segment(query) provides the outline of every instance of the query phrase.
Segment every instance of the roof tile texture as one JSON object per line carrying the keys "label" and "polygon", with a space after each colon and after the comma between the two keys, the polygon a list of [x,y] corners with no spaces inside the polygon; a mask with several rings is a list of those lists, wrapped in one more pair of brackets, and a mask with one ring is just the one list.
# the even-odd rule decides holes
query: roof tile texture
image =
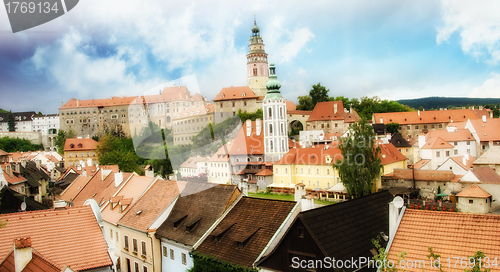
{"label": "roof tile texture", "polygon": [[[344,122],[349,123],[357,122],[360,118],[358,114],[353,110],[353,113],[345,112],[344,107],[342,101],[330,101],[326,102],[321,102],[317,103],[307,121],[319,121],[340,120],[344,120]],[[335,113],[335,104],[337,106],[337,110]]]}
{"label": "roof tile texture", "polygon": [[[289,201],[283,201],[243,197],[232,209],[218,225],[214,230],[200,245],[197,249],[198,252],[214,257],[227,262],[248,267],[251,267],[267,244],[292,210],[296,203]],[[212,235],[221,233],[227,229],[227,231],[218,242],[214,241]],[[237,241],[245,240],[245,238],[249,238],[243,248],[239,247]]]}
{"label": "roof tile texture", "polygon": [[381,117],[384,124],[393,123],[399,123],[400,125],[413,124],[441,123],[449,123],[452,119],[454,123],[455,122],[459,122],[466,121],[469,119],[477,119],[481,118],[476,113],[476,112],[470,109],[456,109],[458,110],[428,111],[424,111],[402,112],[380,113],[374,113],[375,123],[380,123]]}
{"label": "roof tile texture", "polygon": [[247,86],[240,86],[236,87],[230,87],[222,88],[222,89],[213,100],[214,101],[234,100],[235,99],[256,99],[258,98],[252,90]]}
{"label": "roof tile texture", "polygon": [[[166,221],[158,228],[157,235],[190,246],[194,245],[205,233],[222,214],[226,209],[235,199],[240,193],[236,186],[232,185],[216,185],[204,183],[188,182],[186,186]],[[198,220],[200,220],[197,226],[189,232],[186,232],[186,227],[190,226]],[[185,216],[181,224],[174,228],[174,223]],[[196,190],[192,193],[189,193],[193,190]]]}
{"label": "roof tile texture", "polygon": [[458,197],[462,197],[481,198],[486,198],[491,197],[491,195],[483,189],[476,184],[475,184],[463,190],[458,194],[457,195]]}
{"label": "roof tile texture", "polygon": [[[406,260],[426,260],[426,271],[439,271],[436,269],[431,269],[428,257],[428,247],[432,247],[434,252],[441,255],[441,264],[445,266],[443,271],[465,271],[459,264],[454,268],[454,257],[466,257],[473,256],[476,251],[480,250],[488,257],[492,259],[500,255],[500,215],[486,215],[444,212],[430,211],[407,209],[402,219],[389,252],[389,258],[393,260],[399,259],[394,256],[404,251],[407,252]],[[407,271],[422,271],[422,269],[411,269],[407,268]],[[447,258],[452,258],[449,268]],[[499,271],[498,268],[492,267],[494,271]]]}
{"label": "roof tile texture", "polygon": [[32,247],[36,249],[41,255],[57,264],[61,266],[69,266],[75,270],[83,270],[113,265],[107,251],[107,245],[90,206],[85,206],[59,210],[46,210],[6,214],[0,215],[0,220],[8,221],[0,233],[0,256],[7,256],[7,254],[13,247],[13,243],[14,239],[22,237],[30,237],[32,242]]}
{"label": "roof tile texture", "polygon": [[94,150],[97,148],[98,142],[90,138],[81,138],[83,139],[77,138],[69,138],[71,139],[66,139],[64,147],[64,151],[66,152],[73,151]]}

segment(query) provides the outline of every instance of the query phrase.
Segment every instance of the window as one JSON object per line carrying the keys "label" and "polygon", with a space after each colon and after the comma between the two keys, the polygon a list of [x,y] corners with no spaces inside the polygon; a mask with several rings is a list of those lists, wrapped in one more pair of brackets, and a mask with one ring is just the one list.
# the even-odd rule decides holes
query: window
{"label": "window", "polygon": [[327,175],[330,175],[330,170],[331,169],[327,168]]}
{"label": "window", "polygon": [[110,229],[110,238],[113,239],[113,231],[114,230]]}
{"label": "window", "polygon": [[473,200],[471,199],[469,199],[469,204],[473,204]]}
{"label": "window", "polygon": [[417,125],[415,125],[415,129],[419,129],[419,126]]}
{"label": "window", "polygon": [[118,232],[115,232],[116,241],[118,242],[119,241],[119,237]]}
{"label": "window", "polygon": [[172,249],[170,249],[170,256],[171,260],[174,260],[174,250]]}
{"label": "window", "polygon": [[470,154],[470,149],[467,149],[467,154]]}
{"label": "window", "polygon": [[440,151],[436,151],[436,157],[440,157]]}
{"label": "window", "polygon": [[439,124],[439,128],[442,128],[444,126],[441,124]]}
{"label": "window", "polygon": [[143,266],[143,272],[147,272],[148,271],[146,266]]}
{"label": "window", "polygon": [[467,141],[467,145],[470,145],[470,141]]}
{"label": "window", "polygon": [[181,260],[183,265],[186,265],[187,263],[187,257],[185,253],[181,253]]}
{"label": "window", "polygon": [[139,264],[136,262],[134,262],[134,264],[135,272],[139,272]]}
{"label": "window", "polygon": [[168,257],[168,254],[167,247],[165,246],[162,247],[163,255],[164,257]]}
{"label": "window", "polygon": [[450,155],[450,151],[446,151],[446,157],[449,157]]}
{"label": "window", "polygon": [[138,242],[136,238],[133,238],[133,253],[137,253],[138,251]]}
{"label": "window", "polygon": [[458,155],[458,150],[454,150],[454,155]]}
{"label": "window", "polygon": [[454,142],[454,145],[457,146],[459,144],[456,142]]}
{"label": "window", "polygon": [[300,238],[304,238],[304,228],[300,227],[297,228],[298,232],[298,237]]}
{"label": "window", "polygon": [[129,245],[128,236],[126,235],[124,235],[124,248],[127,252],[128,251]]}
{"label": "window", "polygon": [[146,242],[145,241],[141,241],[141,255],[142,255],[146,256],[147,254],[146,246]]}
{"label": "window", "polygon": [[409,126],[407,126],[407,129],[410,130],[412,128]]}

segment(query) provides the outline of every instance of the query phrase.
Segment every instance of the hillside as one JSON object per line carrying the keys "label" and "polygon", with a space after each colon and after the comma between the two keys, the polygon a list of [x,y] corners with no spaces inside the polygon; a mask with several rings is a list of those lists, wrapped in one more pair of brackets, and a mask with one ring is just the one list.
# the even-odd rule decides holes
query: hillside
{"label": "hillside", "polygon": [[500,98],[477,98],[455,97],[425,97],[427,98],[410,99],[398,100],[397,102],[411,107],[417,109],[420,107],[429,110],[433,109],[459,107],[474,106],[496,105],[500,103]]}

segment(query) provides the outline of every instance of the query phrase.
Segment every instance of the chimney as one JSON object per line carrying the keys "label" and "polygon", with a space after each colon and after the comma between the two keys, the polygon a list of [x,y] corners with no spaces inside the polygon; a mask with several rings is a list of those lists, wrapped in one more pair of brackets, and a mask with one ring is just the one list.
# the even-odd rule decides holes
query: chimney
{"label": "chimney", "polygon": [[14,260],[15,272],[21,272],[32,259],[32,249],[31,238],[27,237],[29,238],[19,238],[14,240]]}
{"label": "chimney", "polygon": [[82,176],[87,177],[87,173],[86,169],[83,169],[82,173],[81,174]]}
{"label": "chimney", "polygon": [[251,125],[251,121],[252,120],[248,119],[246,121],[246,135],[248,138],[251,134],[251,129],[252,131]]}
{"label": "chimney", "polygon": [[389,238],[392,240],[394,236],[397,229],[397,222],[399,215],[399,209],[404,206],[404,201],[401,197],[397,196],[393,199],[393,201],[389,203]]}
{"label": "chimney", "polygon": [[337,112],[337,106],[338,108],[337,103],[334,102],[334,114],[338,113]]}
{"label": "chimney", "polygon": [[77,165],[77,171],[81,171],[82,170],[82,166],[80,165],[81,164]]}
{"label": "chimney", "polygon": [[418,116],[420,116],[420,110],[417,111]]}
{"label": "chimney", "polygon": [[[21,169],[20,168],[21,164],[18,162],[14,164],[14,167],[16,168],[14,168],[16,172],[20,173]],[[24,162],[24,166],[26,164],[25,160]]]}
{"label": "chimney", "polygon": [[486,115],[484,115],[482,116],[482,120],[485,124],[487,120],[486,119]]}
{"label": "chimney", "polygon": [[303,198],[306,194],[305,184],[301,183],[295,185],[295,190],[294,201],[298,202],[299,201]]}
{"label": "chimney", "polygon": [[350,104],[349,113],[353,114],[351,113],[353,113],[352,103]]}
{"label": "chimney", "polygon": [[154,170],[152,166],[147,166],[145,169],[145,176],[148,177],[154,177]]}
{"label": "chimney", "polygon": [[119,171],[114,174],[115,176],[115,180],[114,178],[115,183],[115,187],[118,187],[123,181],[123,172]]}
{"label": "chimney", "polygon": [[383,118],[381,116],[380,120],[380,124],[383,124]]}
{"label": "chimney", "polygon": [[261,121],[258,117],[256,120],[256,135],[259,136],[260,136],[262,128],[261,123]]}
{"label": "chimney", "polygon": [[314,197],[311,195],[306,195],[308,196],[304,196],[300,201],[301,201],[301,205],[302,211],[306,211],[314,208]]}
{"label": "chimney", "polygon": [[77,98],[76,101],[77,105],[75,106],[79,107],[79,100]]}

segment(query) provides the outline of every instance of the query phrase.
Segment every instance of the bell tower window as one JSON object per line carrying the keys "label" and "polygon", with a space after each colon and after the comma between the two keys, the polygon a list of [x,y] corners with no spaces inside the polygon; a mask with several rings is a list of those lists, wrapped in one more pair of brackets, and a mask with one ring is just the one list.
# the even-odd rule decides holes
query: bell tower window
{"label": "bell tower window", "polygon": [[257,76],[257,68],[253,68],[253,76]]}

